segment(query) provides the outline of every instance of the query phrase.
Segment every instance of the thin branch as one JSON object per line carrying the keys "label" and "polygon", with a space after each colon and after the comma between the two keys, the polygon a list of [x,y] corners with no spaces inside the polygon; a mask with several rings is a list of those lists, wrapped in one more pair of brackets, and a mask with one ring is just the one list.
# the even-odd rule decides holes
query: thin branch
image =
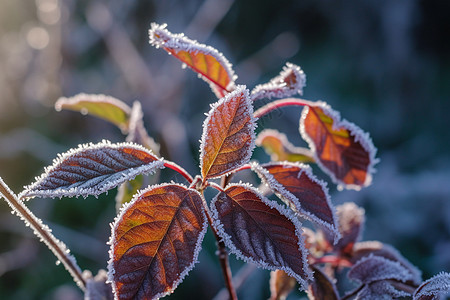
{"label": "thin branch", "polygon": [[192,176],[185,170],[180,166],[173,162],[164,160],[164,166],[173,170],[177,172],[181,175],[191,184],[192,184],[193,180]]}
{"label": "thin branch", "polygon": [[16,214],[24,221],[26,225],[31,227],[35,235],[40,238],[54,254],[72,276],[74,280],[81,289],[85,292],[86,283],[82,275],[81,269],[77,264],[75,258],[70,254],[70,250],[62,242],[55,238],[51,232],[50,228],[46,225],[31,212],[17,197],[9,188],[0,177],[0,193],[5,199]]}
{"label": "thin branch", "polygon": [[271,102],[254,112],[254,117],[259,118],[273,111],[282,107],[289,106],[307,106],[312,105],[311,101],[295,98],[287,98],[283,99]]}

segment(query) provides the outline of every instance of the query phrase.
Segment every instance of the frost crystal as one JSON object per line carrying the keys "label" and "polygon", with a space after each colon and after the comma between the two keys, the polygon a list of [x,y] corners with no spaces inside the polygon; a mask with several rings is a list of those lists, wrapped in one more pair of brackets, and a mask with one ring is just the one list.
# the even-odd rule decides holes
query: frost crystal
{"label": "frost crystal", "polygon": [[98,195],[126,181],[131,179],[140,174],[147,174],[152,172],[157,168],[164,168],[164,162],[152,154],[148,149],[133,143],[125,143],[113,144],[108,141],[104,141],[98,144],[91,144],[81,145],[76,149],[72,149],[65,153],[57,157],[51,167],[46,168],[45,172],[40,177],[36,178],[36,182],[26,187],[20,196],[21,199],[38,196],[39,197],[56,197],[69,196],[67,197],[79,196]]}
{"label": "frost crystal", "polygon": [[[160,25],[152,22],[149,32],[150,44],[157,48],[162,47],[171,54],[178,56],[181,52],[182,56],[177,57],[195,71],[198,72],[200,77],[208,83],[219,99],[224,95],[224,91],[229,92],[234,90],[237,77],[234,73],[232,66],[229,61],[225,58],[223,54],[218,51],[213,47],[198,43],[197,41],[189,39],[183,34],[173,34],[166,29],[167,25],[166,24]],[[207,57],[211,58],[210,65],[216,62],[220,65],[219,74],[215,79],[209,72],[207,67],[197,67],[196,58],[189,55],[197,56],[199,53],[205,56],[204,60],[207,64]],[[223,78],[220,74],[221,70],[224,70],[227,78]],[[186,53],[188,54],[189,58],[186,58]]]}
{"label": "frost crystal", "polygon": [[[324,144],[323,136],[311,136],[306,132],[305,121],[310,111],[315,107],[317,107],[323,111],[327,117],[331,119],[332,125],[332,130],[348,130],[350,137],[354,138],[355,143],[359,143],[361,146],[368,154],[369,163],[365,168],[366,175],[365,180],[362,184],[362,188],[370,185],[372,180],[372,175],[375,171],[374,166],[379,161],[375,157],[377,151],[368,133],[364,132],[356,125],[344,119],[341,120],[340,114],[324,102],[319,101],[304,107],[300,120],[299,130],[303,139],[307,142],[310,148],[314,153],[314,157],[317,163],[322,170],[331,177],[331,178],[338,186],[340,188],[344,187],[348,189],[361,190],[361,185],[345,183],[339,174],[326,165],[327,162],[320,157],[322,153],[318,153],[318,147],[315,142],[314,138],[320,139]],[[337,165],[334,160],[330,165]]]}
{"label": "frost crystal", "polygon": [[[279,269],[284,271],[290,276],[294,278],[306,289],[308,281],[312,280],[312,274],[308,267],[307,259],[307,251],[304,244],[304,239],[302,235],[301,224],[291,211],[264,197],[254,188],[247,184],[230,184],[224,192],[220,192],[211,202],[211,210],[214,227],[232,253],[244,261],[254,263],[260,267],[271,270]],[[287,228],[293,226],[297,244],[293,247],[291,235],[281,235],[280,232],[286,232]],[[288,227],[279,228],[283,224]],[[263,219],[266,223],[262,224]]]}
{"label": "frost crystal", "polygon": [[252,100],[255,100],[263,98],[282,98],[291,96],[296,94],[303,95],[303,89],[306,84],[306,77],[303,71],[299,66],[289,63],[288,62],[279,75],[271,80],[267,83],[263,84],[257,86],[252,90],[251,95]]}
{"label": "frost crystal", "polygon": [[438,299],[439,296],[447,294],[447,296],[450,292],[450,273],[442,272],[427,280],[420,285],[415,292],[413,296],[413,300],[421,300]]}

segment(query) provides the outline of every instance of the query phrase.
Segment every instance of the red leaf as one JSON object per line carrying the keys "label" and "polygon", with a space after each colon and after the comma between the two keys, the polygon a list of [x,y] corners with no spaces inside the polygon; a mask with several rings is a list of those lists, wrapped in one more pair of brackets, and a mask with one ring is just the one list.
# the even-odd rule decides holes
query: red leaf
{"label": "red leaf", "polygon": [[334,209],[331,203],[325,183],[317,179],[312,173],[310,167],[302,164],[285,162],[283,163],[270,163],[262,165],[252,164],[252,168],[258,175],[270,188],[282,200],[291,208],[302,216],[314,222],[331,233],[334,237],[336,242],[340,235],[337,228],[337,223],[334,213]]}
{"label": "red leaf", "polygon": [[164,168],[164,163],[148,150],[141,146],[131,143],[111,144],[108,140],[97,144],[80,145],[78,149],[73,149],[59,156],[54,162],[53,166],[46,168],[46,172],[36,179],[36,182],[30,185],[21,193],[20,198],[37,197],[56,197],[69,196],[67,197],[79,196],[98,195],[117,186],[125,181],[133,179],[137,175],[153,172],[157,168]]}
{"label": "red leaf", "polygon": [[267,83],[257,86],[252,90],[251,95],[252,100],[255,100],[263,98],[283,98],[291,96],[295,94],[303,95],[303,89],[306,84],[306,77],[303,71],[299,66],[289,63],[287,63],[283,68],[282,72],[276,77],[271,80]]}
{"label": "red leaf", "polygon": [[336,207],[336,209],[339,227],[339,231],[341,235],[341,238],[335,246],[333,247],[335,251],[339,252],[343,255],[347,256],[351,256],[353,252],[353,248],[356,242],[360,240],[364,225],[365,219],[365,211],[352,202],[348,202],[343,204]]}
{"label": "red leaf", "polygon": [[321,269],[313,267],[314,275],[314,281],[310,285],[308,289],[308,293],[309,299],[314,300],[320,300],[324,299],[329,300],[338,300],[339,298],[337,290],[335,285],[333,282]]}
{"label": "red leaf", "polygon": [[312,278],[306,259],[308,255],[304,245],[304,239],[301,234],[301,225],[292,213],[261,195],[252,187],[245,185],[232,184],[216,196],[211,203],[211,210],[217,231],[229,249],[241,259],[252,262],[263,268],[271,270],[280,269],[286,272],[289,276],[294,277],[306,289],[306,282]]}
{"label": "red leaf", "polygon": [[118,299],[156,299],[172,292],[193,267],[198,257],[200,246],[207,228],[206,217],[202,205],[201,195],[196,191],[177,184],[165,184],[158,186],[153,186],[145,190],[131,201],[129,205],[124,207],[116,220],[112,229],[110,259],[108,268],[110,281],[113,285],[113,291]]}
{"label": "red leaf", "polygon": [[234,89],[235,81],[237,77],[232,69],[231,65],[225,57],[218,51],[212,47],[201,44],[184,36],[183,34],[173,34],[166,29],[166,25],[159,25],[153,22],[149,31],[150,43],[157,48],[161,47],[200,75],[209,84],[219,99]]}
{"label": "red leaf", "polygon": [[372,177],[374,171],[373,167],[376,162],[375,156],[376,150],[368,134],[363,132],[359,127],[345,120],[341,121],[339,113],[333,110],[326,104],[322,102],[318,102],[304,107],[300,123],[300,131],[303,137],[308,143],[315,156],[316,161],[321,168],[341,187],[358,190],[362,187],[370,185]]}
{"label": "red leaf", "polygon": [[291,277],[285,272],[281,270],[274,270],[276,271],[271,271],[270,276],[270,287],[271,295],[270,300],[278,300],[285,299],[293,289],[295,287],[296,281],[293,277]]}
{"label": "red leaf", "polygon": [[248,96],[248,90],[243,86],[239,86],[236,90],[212,105],[212,107],[203,125],[203,132],[200,150],[201,154],[200,158],[201,172],[204,179],[215,178],[228,173],[248,162],[251,156],[254,147],[256,120],[253,116],[253,108]]}

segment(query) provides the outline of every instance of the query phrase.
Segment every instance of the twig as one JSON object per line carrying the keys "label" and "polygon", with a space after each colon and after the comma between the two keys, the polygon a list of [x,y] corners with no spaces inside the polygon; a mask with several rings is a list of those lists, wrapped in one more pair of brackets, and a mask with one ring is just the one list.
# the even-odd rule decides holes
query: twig
{"label": "twig", "polygon": [[0,177],[0,193],[5,199],[16,214],[24,221],[26,225],[31,227],[35,235],[39,237],[41,241],[43,241],[65,267],[67,271],[71,274],[74,280],[81,289],[85,292],[86,283],[82,275],[81,269],[77,264],[75,258],[71,255],[69,250],[64,243],[55,238],[51,232],[50,228],[46,225],[31,212],[17,197],[9,188]]}

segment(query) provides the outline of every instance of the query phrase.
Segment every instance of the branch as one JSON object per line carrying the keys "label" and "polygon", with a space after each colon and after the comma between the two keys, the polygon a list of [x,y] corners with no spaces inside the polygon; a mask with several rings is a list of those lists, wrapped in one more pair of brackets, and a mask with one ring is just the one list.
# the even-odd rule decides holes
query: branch
{"label": "branch", "polygon": [[31,227],[35,235],[40,238],[54,254],[60,262],[64,265],[66,269],[72,276],[74,280],[81,289],[85,292],[86,283],[82,275],[81,269],[77,264],[75,258],[71,255],[69,250],[64,243],[55,238],[51,232],[50,228],[46,225],[31,212],[17,197],[9,188],[0,177],[0,193],[5,199],[16,214],[24,221],[26,225]]}

